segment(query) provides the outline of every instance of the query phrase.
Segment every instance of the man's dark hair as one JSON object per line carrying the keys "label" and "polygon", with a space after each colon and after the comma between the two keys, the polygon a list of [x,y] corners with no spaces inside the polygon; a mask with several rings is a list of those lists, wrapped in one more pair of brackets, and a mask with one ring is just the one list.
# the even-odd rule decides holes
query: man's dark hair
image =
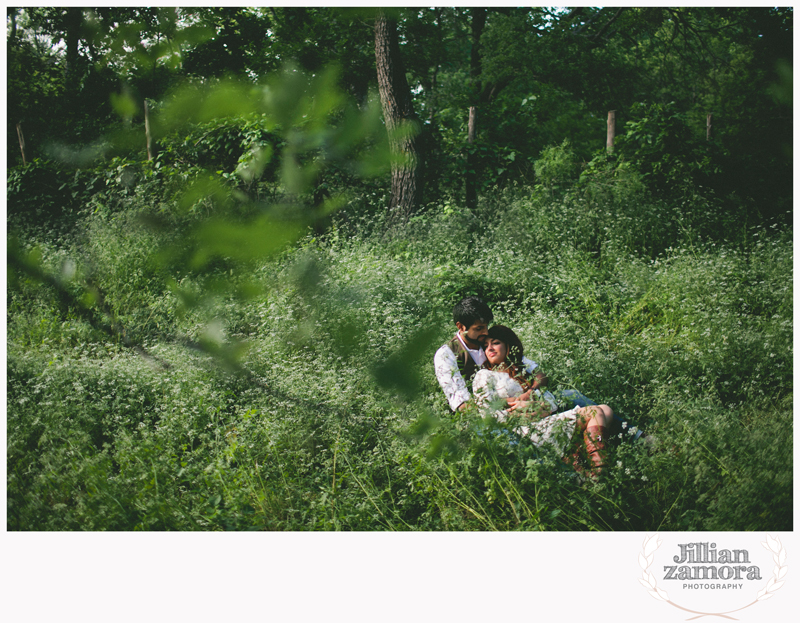
{"label": "man's dark hair", "polygon": [[512,329],[502,325],[495,325],[488,329],[488,337],[492,339],[497,339],[504,343],[508,348],[507,361],[510,365],[522,366],[523,348],[521,341]]}
{"label": "man's dark hair", "polygon": [[464,325],[468,329],[477,322],[483,321],[487,324],[493,321],[493,315],[489,307],[483,300],[476,296],[468,296],[455,305],[453,312],[454,322],[458,322]]}

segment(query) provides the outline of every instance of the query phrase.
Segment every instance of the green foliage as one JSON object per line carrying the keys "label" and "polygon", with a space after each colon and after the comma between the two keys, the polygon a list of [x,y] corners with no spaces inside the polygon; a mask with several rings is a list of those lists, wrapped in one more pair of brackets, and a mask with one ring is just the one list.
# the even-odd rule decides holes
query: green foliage
{"label": "green foliage", "polygon": [[[733,69],[709,68],[663,43],[701,24],[702,9],[626,9],[619,19],[640,47],[633,51],[602,25],[615,15],[609,8],[550,13],[542,8],[491,11],[485,35],[485,81],[495,89],[478,118],[487,121],[473,147],[484,191],[474,211],[462,207],[465,108],[476,77],[466,75],[470,11],[440,8],[398,12],[407,53],[434,32],[437,43],[412,56],[409,73],[424,107],[434,184],[427,211],[388,228],[386,184],[372,178],[388,164],[377,104],[362,76],[370,53],[361,13],[324,9],[198,10],[198,28],[181,32],[185,10],[98,8],[91,28],[80,31],[81,53],[99,53],[129,81],[117,99],[124,118],[113,126],[98,118],[106,160],[88,162],[99,133],[79,130],[60,164],[40,159],[8,171],[7,523],[11,530],[782,530],[792,527],[792,233],[785,204],[772,205],[734,185],[715,195],[703,186],[718,164],[728,173],[745,161],[731,147],[746,136],[726,131],[715,161],[698,138],[698,109],[685,113],[688,92],[683,84],[673,106],[640,95],[681,69],[712,78],[699,95],[714,103],[714,84],[736,92],[738,71],[757,66],[762,86],[783,46],[767,36],[768,55],[751,41],[761,18],[785,30],[785,13],[727,12],[712,15],[720,28],[709,49],[731,55]],[[556,388],[576,388],[625,418],[599,480],[584,481],[565,463],[528,443],[475,407],[451,414],[432,373],[431,357],[452,332],[451,306],[466,294],[479,294],[493,307],[496,322],[512,326]],[[592,142],[612,97],[645,102],[613,157]],[[67,38],[74,11],[37,8],[27,29]],[[151,123],[161,151],[153,161],[142,162],[141,94],[152,98]],[[238,28],[253,35],[269,23],[272,58],[257,60],[267,42],[234,41]],[[62,75],[47,72],[27,100],[67,87]],[[310,70],[274,71],[278,55]],[[343,47],[341,69],[324,69],[333,50]],[[747,35],[738,48],[723,34],[729,26]],[[124,40],[153,37],[129,55]],[[536,58],[535,84],[512,78],[531,74],[528,59]],[[577,97],[585,77],[597,93]],[[180,59],[193,80],[179,85]],[[616,92],[605,76],[627,76]],[[643,442],[632,443],[636,427],[647,431]],[[219,40],[202,35],[209,25],[218,31]],[[98,77],[84,61],[81,76]],[[254,81],[253,67],[271,71]],[[15,59],[14,81],[25,74]]]}
{"label": "green foliage", "polygon": [[719,164],[712,163],[712,157],[717,155],[712,144],[703,144],[693,136],[682,115],[677,110],[674,102],[665,105],[655,104],[648,107],[641,104],[633,106],[630,113],[631,119],[625,125],[625,133],[615,141],[615,148],[623,158],[637,167],[645,181],[663,193],[667,191],[679,194],[691,192],[697,183],[719,171]]}
{"label": "green foliage", "polygon": [[552,194],[561,187],[568,187],[573,180],[577,169],[573,153],[569,145],[569,141],[565,139],[561,145],[549,147],[542,150],[539,159],[535,161],[534,168],[539,185]]}
{"label": "green foliage", "polygon": [[[452,206],[430,211],[385,237],[380,225],[348,220],[345,208],[325,237],[306,235],[279,254],[237,263],[231,256],[194,270],[157,260],[147,250],[168,245],[182,228],[147,229],[140,219],[159,186],[143,175],[129,197],[116,187],[121,212],[83,211],[73,230],[57,244],[39,229],[38,266],[59,275],[72,257],[78,272],[62,279],[69,292],[80,293],[73,280],[88,266],[114,315],[148,352],[144,357],[59,303],[58,290],[44,288],[24,272],[9,291],[8,408],[8,522],[11,530],[248,530],[676,530],[785,529],[791,525],[791,445],[779,442],[791,433],[792,343],[791,233],[778,226],[751,228],[726,240],[716,226],[717,211],[652,198],[634,175],[598,160],[589,174],[554,200],[539,192],[503,196],[483,208],[493,221],[460,211],[474,226],[453,228]],[[450,306],[471,291],[486,297],[500,323],[512,326],[557,387],[575,387],[610,406],[631,424],[648,432],[644,445],[622,441],[610,450],[606,472],[598,482],[581,482],[562,461],[542,453],[474,409],[451,415],[433,377],[429,358],[451,332]],[[175,221],[206,222],[204,213],[175,211]],[[25,248],[33,249],[34,233],[25,234]]]}

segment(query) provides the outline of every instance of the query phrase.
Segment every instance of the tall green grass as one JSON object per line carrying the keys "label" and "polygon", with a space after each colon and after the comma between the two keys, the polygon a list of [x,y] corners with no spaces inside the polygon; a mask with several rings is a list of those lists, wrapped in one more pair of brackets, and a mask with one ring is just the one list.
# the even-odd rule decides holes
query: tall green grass
{"label": "tall green grass", "polygon": [[[7,431],[8,527],[13,530],[782,530],[792,528],[792,232],[787,226],[761,223],[734,229],[735,217],[701,196],[672,203],[652,197],[634,180],[591,180],[560,195],[524,189],[485,201],[475,214],[444,203],[389,231],[380,213],[344,211],[324,235],[310,235],[272,259],[248,264],[221,263],[202,273],[153,252],[176,239],[176,228],[156,229],[144,225],[154,197],[131,193],[114,212],[83,210],[67,229],[9,227],[68,291],[78,279],[92,279],[127,337],[144,348],[147,357],[124,345],[121,336],[88,324],[74,301],[23,273],[8,289]],[[598,482],[581,480],[557,458],[540,453],[476,410],[451,414],[433,375],[432,354],[453,332],[451,308],[470,292],[484,297],[495,311],[495,321],[513,327],[556,387],[575,387],[649,433],[645,444],[622,440],[610,450],[606,472]]]}

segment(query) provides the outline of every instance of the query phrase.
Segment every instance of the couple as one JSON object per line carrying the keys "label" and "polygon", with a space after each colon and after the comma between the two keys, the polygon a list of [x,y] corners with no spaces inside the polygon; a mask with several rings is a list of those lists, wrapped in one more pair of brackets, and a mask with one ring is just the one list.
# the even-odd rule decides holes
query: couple
{"label": "couple", "polygon": [[466,383],[471,382],[478,406],[502,406],[493,413],[499,421],[505,421],[511,413],[530,420],[529,424],[516,427],[515,431],[540,447],[547,445],[554,447],[563,457],[574,437],[578,442],[578,452],[573,459],[573,465],[579,470],[580,444],[584,447],[590,463],[592,475],[598,475],[604,464],[605,442],[613,422],[613,411],[606,405],[596,405],[577,391],[562,392],[561,396],[578,406],[559,413],[555,396],[543,388],[547,385],[547,377],[538,368],[537,364],[523,355],[523,346],[512,329],[499,325],[488,328],[494,317],[488,306],[478,297],[470,296],[459,302],[452,311],[458,332],[451,340],[438,349],[434,357],[436,375],[452,410],[463,409],[472,397]]}

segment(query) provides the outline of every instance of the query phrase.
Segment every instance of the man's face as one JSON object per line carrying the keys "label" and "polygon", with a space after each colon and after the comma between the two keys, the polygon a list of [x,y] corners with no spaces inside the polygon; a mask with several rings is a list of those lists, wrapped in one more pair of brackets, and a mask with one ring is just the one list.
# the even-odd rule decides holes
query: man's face
{"label": "man's face", "polygon": [[456,324],[460,334],[465,343],[471,348],[475,349],[483,347],[488,335],[488,324],[481,320],[473,324],[468,328],[458,321]]}

